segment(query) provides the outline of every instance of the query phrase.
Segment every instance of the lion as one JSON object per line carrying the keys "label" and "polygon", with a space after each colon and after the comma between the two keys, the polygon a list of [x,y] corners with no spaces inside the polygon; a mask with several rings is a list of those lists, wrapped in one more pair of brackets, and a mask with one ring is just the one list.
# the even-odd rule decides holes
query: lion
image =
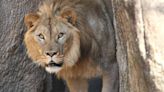
{"label": "lion", "polygon": [[100,0],[47,0],[42,3],[36,13],[30,13],[25,15],[24,21],[27,28],[27,32],[25,33],[24,40],[27,50],[27,54],[32,60],[32,61],[41,66],[44,67],[47,72],[55,74],[59,77],[65,80],[69,88],[70,92],[88,92],[88,80],[95,77],[102,77],[102,92],[118,92],[119,88],[118,87],[119,83],[118,82],[118,66],[116,60],[116,46],[114,33],[109,16],[107,15],[107,11],[103,4]]}

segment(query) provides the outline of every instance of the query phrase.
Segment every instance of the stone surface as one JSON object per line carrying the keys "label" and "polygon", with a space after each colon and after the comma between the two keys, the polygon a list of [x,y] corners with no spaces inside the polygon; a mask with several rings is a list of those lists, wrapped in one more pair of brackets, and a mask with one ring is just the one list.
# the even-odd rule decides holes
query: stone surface
{"label": "stone surface", "polygon": [[115,20],[114,21],[116,33],[117,43],[117,57],[119,65],[120,73],[120,92],[164,92],[164,77],[163,79],[164,73],[164,62],[163,64],[164,56],[164,42],[163,44],[164,33],[163,28],[164,30],[163,22],[164,24],[164,10],[163,12],[164,4],[164,0],[114,0],[112,1],[113,5],[113,8]]}

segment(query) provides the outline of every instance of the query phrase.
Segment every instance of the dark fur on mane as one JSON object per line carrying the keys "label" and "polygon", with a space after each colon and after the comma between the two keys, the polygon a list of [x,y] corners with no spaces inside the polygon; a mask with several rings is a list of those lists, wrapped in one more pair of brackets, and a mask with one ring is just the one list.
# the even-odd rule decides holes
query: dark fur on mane
{"label": "dark fur on mane", "polygon": [[[42,64],[48,72],[58,74],[56,75],[65,79],[71,92],[76,92],[80,90],[83,92],[87,92],[88,87],[87,80],[96,76],[101,76],[103,80],[102,92],[118,92],[118,69],[116,60],[115,37],[113,28],[108,14],[107,15],[107,10],[101,2],[104,2],[100,0],[47,0],[41,5],[37,14],[28,14],[25,18],[25,23],[29,29],[26,33],[24,41],[28,49],[28,53],[31,58],[34,58],[33,61],[39,59],[39,64]],[[51,38],[51,39],[47,47],[50,46],[56,48],[62,48],[62,46],[54,44],[60,44],[55,41],[58,36],[58,32],[64,29],[71,35],[67,36],[71,39],[67,39],[64,43],[64,61],[64,65],[60,68],[61,70],[50,69],[45,66],[43,65],[48,62],[47,57],[46,60],[41,58],[45,56],[46,58],[45,54],[39,52],[40,50],[44,50],[45,48],[38,45],[33,36],[31,31],[38,25],[44,28],[45,26],[49,30],[48,28],[53,29],[54,34],[52,37],[48,35],[47,37]],[[51,35],[50,31],[47,33]],[[48,26],[53,25],[50,27]],[[38,31],[42,28],[39,29]]]}
{"label": "dark fur on mane", "polygon": [[[81,46],[81,57],[86,56],[90,54],[97,56],[100,50],[100,48],[94,33],[92,33],[96,30],[93,30],[91,25],[89,24],[90,20],[89,20],[88,16],[92,16],[87,14],[90,13],[88,14],[94,13],[92,15],[93,17],[97,17],[98,14],[102,12],[96,12],[100,9],[98,9],[98,4],[94,3],[96,2],[91,2],[91,0],[47,0],[47,1],[43,3],[43,5],[39,8],[39,12],[38,13],[43,16],[43,15],[47,17],[52,16],[60,16],[62,12],[64,12],[66,10],[70,10],[75,12],[77,16],[76,24],[74,24],[75,27],[80,30]],[[91,11],[93,12],[89,13],[88,9],[93,10]],[[92,4],[94,5],[91,5]]]}

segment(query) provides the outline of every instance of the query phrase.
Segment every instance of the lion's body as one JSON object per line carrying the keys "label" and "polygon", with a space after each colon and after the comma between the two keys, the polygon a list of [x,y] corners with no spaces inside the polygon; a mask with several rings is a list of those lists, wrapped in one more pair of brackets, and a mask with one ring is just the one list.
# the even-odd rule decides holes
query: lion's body
{"label": "lion's body", "polygon": [[[118,73],[116,60],[115,53],[115,43],[114,32],[111,25],[110,20],[108,15],[107,17],[105,8],[99,0],[49,0],[44,3],[39,9],[38,14],[31,14],[26,16],[25,19],[26,26],[28,27],[28,31],[26,32],[24,40],[27,48],[27,54],[31,57],[33,61],[39,64],[44,67],[48,72],[53,73],[66,80],[66,81],[71,92],[87,92],[88,85],[87,80],[94,77],[99,76],[103,78],[103,85],[102,92],[118,92]],[[52,61],[50,65],[50,61]]]}

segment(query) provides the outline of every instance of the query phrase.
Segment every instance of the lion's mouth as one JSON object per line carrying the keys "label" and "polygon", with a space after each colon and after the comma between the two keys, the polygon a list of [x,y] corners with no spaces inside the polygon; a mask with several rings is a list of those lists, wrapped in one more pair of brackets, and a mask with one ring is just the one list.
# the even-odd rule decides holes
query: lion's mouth
{"label": "lion's mouth", "polygon": [[63,63],[64,62],[58,63],[52,62],[46,65],[48,67],[62,67]]}
{"label": "lion's mouth", "polygon": [[62,63],[58,63],[52,62],[48,64],[47,64],[45,68],[47,72],[52,73],[57,73],[62,69],[63,61]]}

